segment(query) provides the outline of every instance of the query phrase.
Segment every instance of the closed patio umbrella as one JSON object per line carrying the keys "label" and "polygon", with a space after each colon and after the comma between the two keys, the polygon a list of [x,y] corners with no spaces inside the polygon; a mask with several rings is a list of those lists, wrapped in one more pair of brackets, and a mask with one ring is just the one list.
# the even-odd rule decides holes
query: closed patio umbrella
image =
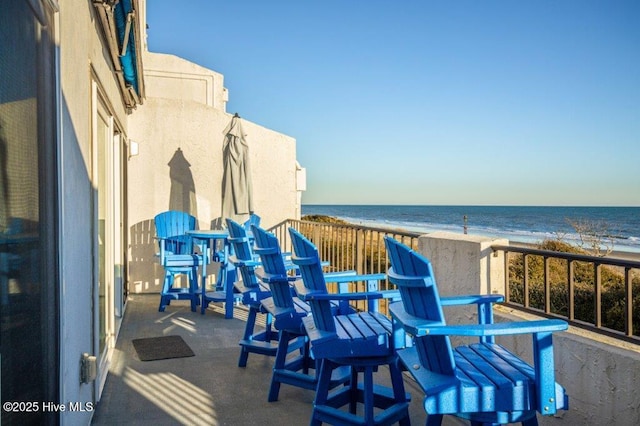
{"label": "closed patio umbrella", "polygon": [[244,223],[253,211],[252,182],[250,166],[248,145],[242,127],[240,117],[236,114],[223,132],[225,136],[223,148],[223,155],[224,171],[222,183],[222,225],[226,223],[225,219],[230,218],[240,223]]}

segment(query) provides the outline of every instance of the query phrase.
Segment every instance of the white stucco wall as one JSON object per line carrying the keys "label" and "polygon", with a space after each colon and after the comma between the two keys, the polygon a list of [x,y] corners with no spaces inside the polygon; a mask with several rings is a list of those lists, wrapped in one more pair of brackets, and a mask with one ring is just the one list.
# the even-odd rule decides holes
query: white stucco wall
{"label": "white stucco wall", "polygon": [[[100,390],[96,383],[80,384],[80,362],[82,352],[96,355],[93,301],[97,299],[93,287],[96,277],[93,243],[96,230],[94,207],[97,183],[93,181],[92,113],[93,109],[92,84],[97,84],[108,111],[125,140],[130,139],[139,143],[139,155],[128,160],[128,221],[131,226],[132,291],[141,288],[157,292],[158,277],[163,273],[153,266],[154,241],[146,238],[154,231],[148,227],[156,213],[168,209],[173,180],[168,164],[179,147],[190,166],[197,217],[202,228],[209,228],[212,220],[220,215],[223,130],[231,118],[225,111],[228,95],[224,88],[222,75],[171,55],[150,54],[144,56],[148,99],[128,116],[125,110],[98,17],[91,2],[68,0],[59,3],[56,26],[60,73],[59,125],[60,185],[60,402],[93,402]],[[245,120],[243,124],[251,150],[256,211],[262,218],[264,226],[270,226],[287,218],[299,218],[299,193],[296,189],[295,139]],[[67,425],[87,425],[90,421],[92,412],[63,412],[60,423]]]}
{"label": "white stucco wall", "polygon": [[[506,245],[509,241],[502,239],[493,239],[481,236],[439,231],[420,237],[418,241],[418,248],[432,263],[438,282],[441,296],[468,294],[470,290],[474,294],[483,294],[498,293],[504,286],[499,284],[504,282],[504,271],[492,265],[504,266],[504,253],[498,253],[494,256],[491,246],[499,244]],[[475,288],[469,288],[471,282],[480,285]],[[449,267],[452,263],[459,267],[453,268]]]}
{"label": "white stucco wall", "polygon": [[[569,327],[569,331],[553,334],[556,371],[556,381],[564,386],[569,396],[569,410],[560,412],[554,417],[537,416],[541,425],[557,424],[576,425],[615,425],[634,426],[640,424],[640,347],[573,327]],[[442,232],[437,232],[419,237],[419,251],[431,261],[441,295],[485,294],[492,293],[504,294],[504,254],[499,251],[495,256],[490,248],[493,244],[508,245],[507,240],[493,240],[483,237]],[[531,337],[526,335],[517,337],[499,337],[498,342],[532,363]],[[468,323],[476,321],[475,308],[446,308],[445,314],[448,324]],[[496,322],[529,320],[541,318],[498,305],[494,311]]]}
{"label": "white stucco wall", "polygon": [[[129,122],[129,137],[138,144],[139,154],[129,159],[129,218],[131,245],[130,270],[130,290],[134,292],[159,292],[163,271],[155,264],[153,255],[157,249],[152,222],[156,214],[177,206],[197,217],[200,229],[210,229],[221,217],[224,130],[233,116],[224,112],[224,94],[221,75],[174,56],[148,53],[144,56],[147,99],[131,116]],[[269,227],[289,218],[298,218],[300,205],[297,183],[296,142],[293,138],[253,123],[243,117],[242,124],[249,147],[255,212],[262,218],[261,226]],[[184,83],[184,75],[188,75],[188,83]],[[213,99],[213,105],[206,100]]]}
{"label": "white stucco wall", "polygon": [[[94,240],[94,218],[92,208],[96,184],[91,180],[92,132],[92,80],[99,84],[115,120],[126,134],[126,115],[108,54],[103,45],[101,30],[91,2],[80,0],[68,0],[59,2],[58,20],[60,77],[60,195],[61,204],[60,219],[60,257],[61,271],[60,294],[60,402],[93,402],[95,383],[80,384],[80,361],[82,352],[95,354],[92,303],[94,295],[92,285],[94,281],[93,256],[91,245]],[[87,425],[90,419],[92,412],[63,412],[61,416],[61,425]]]}
{"label": "white stucco wall", "polygon": [[223,75],[173,55],[160,53],[145,52],[143,56],[145,71],[145,86],[147,98],[162,98],[188,101],[189,100],[212,107],[217,110],[225,112],[228,98],[227,90],[223,86]]}

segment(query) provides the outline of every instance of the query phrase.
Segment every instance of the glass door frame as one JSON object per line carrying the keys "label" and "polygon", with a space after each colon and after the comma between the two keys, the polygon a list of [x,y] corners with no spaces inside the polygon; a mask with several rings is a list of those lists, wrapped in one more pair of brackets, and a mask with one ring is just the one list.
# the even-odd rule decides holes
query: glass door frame
{"label": "glass door frame", "polygon": [[[93,201],[94,240],[93,245],[94,256],[93,311],[93,336],[94,352],[98,359],[98,373],[95,383],[95,401],[99,400],[107,376],[110,359],[115,345],[116,315],[122,316],[122,295],[117,297],[115,293],[116,286],[122,294],[122,273],[125,260],[122,249],[125,243],[122,231],[122,225],[124,218],[124,207],[122,203],[123,181],[123,168],[122,153],[124,141],[124,136],[112,114],[96,80],[92,84],[92,118],[93,122],[92,153],[92,178],[94,194]],[[104,135],[100,134],[100,120],[104,125]],[[103,256],[101,257],[100,244],[103,244]],[[104,288],[101,290],[101,279],[104,280]]]}

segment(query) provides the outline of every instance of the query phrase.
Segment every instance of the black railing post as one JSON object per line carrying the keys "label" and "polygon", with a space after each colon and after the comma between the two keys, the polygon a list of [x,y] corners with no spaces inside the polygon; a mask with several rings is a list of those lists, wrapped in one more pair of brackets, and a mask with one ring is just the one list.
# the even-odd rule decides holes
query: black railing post
{"label": "black railing post", "polygon": [[595,293],[594,297],[595,309],[595,326],[598,328],[602,327],[602,293],[601,270],[601,265],[598,263],[594,263],[594,271]]}
{"label": "black railing post", "polygon": [[567,276],[568,282],[568,317],[571,321],[575,319],[575,271],[574,262],[571,260],[567,260],[568,264],[568,278]]}
{"label": "black railing post", "polygon": [[543,256],[544,268],[544,312],[547,314],[551,312],[551,296],[550,275],[550,264],[549,266],[550,261],[548,256]]}
{"label": "black railing post", "polygon": [[511,300],[510,281],[510,264],[509,259],[510,253],[505,250],[504,253],[504,263],[505,279],[504,286],[505,302],[509,304]]}
{"label": "black railing post", "polygon": [[633,328],[633,305],[632,282],[632,276],[630,268],[626,267],[625,270],[625,331],[627,336],[633,336],[634,329]]}
{"label": "black railing post", "polygon": [[523,306],[529,308],[529,257],[527,253],[523,253]]}

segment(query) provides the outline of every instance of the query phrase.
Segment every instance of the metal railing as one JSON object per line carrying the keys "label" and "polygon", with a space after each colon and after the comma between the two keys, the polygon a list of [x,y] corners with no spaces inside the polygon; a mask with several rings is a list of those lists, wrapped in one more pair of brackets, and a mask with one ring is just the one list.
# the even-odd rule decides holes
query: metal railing
{"label": "metal railing", "polygon": [[[390,264],[387,256],[383,238],[389,236],[417,250],[419,233],[400,230],[330,223],[295,220],[290,219],[280,223],[269,229],[278,237],[283,251],[291,251],[291,239],[287,228],[292,227],[307,237],[318,249],[321,259],[328,262],[327,272],[354,270],[359,274],[386,273]],[[380,290],[394,289],[394,285],[386,280],[380,284]],[[381,313],[388,314],[387,301],[381,301],[379,308]],[[358,283],[351,291],[364,291],[364,283]]]}
{"label": "metal railing", "polygon": [[560,252],[513,246],[492,246],[493,251],[504,251],[505,285],[505,304],[511,307],[550,317],[563,318],[573,325],[632,342],[640,345],[640,261]]}
{"label": "metal railing", "polygon": [[[505,279],[505,305],[539,315],[567,320],[570,324],[635,343],[640,345],[640,261],[568,253],[517,246],[505,246],[497,245],[492,247],[494,252],[505,251],[504,261]],[[358,274],[385,273],[389,266],[383,239],[387,235],[417,250],[419,233],[401,230],[361,226],[357,225],[305,221],[289,219],[268,229],[277,236],[284,251],[291,251],[291,241],[288,228],[293,227],[312,241],[318,249],[321,259],[330,262],[327,271],[355,270]],[[386,281],[381,284],[381,290],[392,289],[393,285]],[[384,305],[379,309],[386,314],[388,308]],[[354,291],[364,291],[357,287]]]}

